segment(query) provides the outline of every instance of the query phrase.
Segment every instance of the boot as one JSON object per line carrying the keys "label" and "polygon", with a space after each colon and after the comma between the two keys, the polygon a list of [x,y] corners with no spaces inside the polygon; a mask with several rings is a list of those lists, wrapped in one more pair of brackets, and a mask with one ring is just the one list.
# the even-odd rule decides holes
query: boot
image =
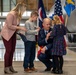
{"label": "boot", "polygon": [[4,73],[8,74],[12,74],[12,73],[9,68],[10,67],[5,67],[4,69]]}
{"label": "boot", "polygon": [[12,66],[10,66],[10,71],[14,73],[18,73],[17,70],[16,72]]}

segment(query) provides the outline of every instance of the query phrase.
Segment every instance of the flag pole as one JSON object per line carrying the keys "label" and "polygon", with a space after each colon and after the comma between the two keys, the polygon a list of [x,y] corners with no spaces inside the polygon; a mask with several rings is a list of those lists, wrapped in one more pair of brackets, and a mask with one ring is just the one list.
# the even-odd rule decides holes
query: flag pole
{"label": "flag pole", "polygon": [[68,15],[66,15],[65,22],[65,27],[67,25],[68,19]]}
{"label": "flag pole", "polygon": [[[66,13],[65,24],[65,28],[67,25],[68,19],[68,15]],[[65,34],[64,36],[66,44],[66,48],[68,46],[67,43],[68,41]]]}

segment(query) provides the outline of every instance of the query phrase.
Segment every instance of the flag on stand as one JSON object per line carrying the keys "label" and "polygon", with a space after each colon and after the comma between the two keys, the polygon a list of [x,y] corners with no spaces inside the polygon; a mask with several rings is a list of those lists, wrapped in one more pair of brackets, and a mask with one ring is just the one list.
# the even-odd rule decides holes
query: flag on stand
{"label": "flag on stand", "polygon": [[42,23],[43,19],[47,17],[46,14],[44,7],[43,2],[42,0],[38,0],[38,10],[39,18],[38,19],[39,23],[38,23],[40,28],[42,28]]}
{"label": "flag on stand", "polygon": [[63,15],[62,10],[61,0],[55,0],[55,3],[54,14],[59,16],[62,22],[64,23]]}
{"label": "flag on stand", "polygon": [[66,0],[65,3],[65,4],[64,8],[68,16],[70,17],[71,12],[75,9],[75,1],[73,0]]}
{"label": "flag on stand", "polygon": [[[54,8],[54,14],[59,16],[63,24],[64,23],[63,12],[62,12],[62,5],[61,5],[61,0],[55,0],[55,8]],[[66,40],[64,39],[64,45],[65,45],[65,49],[67,45],[66,45]],[[65,38],[65,37],[64,37]]]}
{"label": "flag on stand", "polygon": [[[40,28],[44,27],[42,25],[43,19],[47,17],[46,14],[44,7],[43,2],[42,0],[38,0],[38,15],[39,13],[38,24]],[[38,51],[37,56],[40,55],[41,51],[41,49],[44,47],[40,46],[40,49]]]}

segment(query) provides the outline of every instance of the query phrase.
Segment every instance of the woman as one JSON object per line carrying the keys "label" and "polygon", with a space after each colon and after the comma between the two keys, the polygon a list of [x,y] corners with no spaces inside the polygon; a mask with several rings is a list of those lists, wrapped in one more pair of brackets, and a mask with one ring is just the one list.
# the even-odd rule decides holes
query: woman
{"label": "woman", "polygon": [[12,73],[16,73],[18,72],[14,70],[12,65],[14,50],[15,52],[16,38],[16,32],[17,30],[21,30],[26,31],[26,28],[24,27],[19,26],[19,23],[22,17],[22,15],[26,9],[26,4],[23,2],[19,3],[18,3],[15,8],[11,10],[8,14],[6,18],[5,23],[2,29],[1,34],[5,48],[6,49],[4,59],[4,73],[11,74]]}

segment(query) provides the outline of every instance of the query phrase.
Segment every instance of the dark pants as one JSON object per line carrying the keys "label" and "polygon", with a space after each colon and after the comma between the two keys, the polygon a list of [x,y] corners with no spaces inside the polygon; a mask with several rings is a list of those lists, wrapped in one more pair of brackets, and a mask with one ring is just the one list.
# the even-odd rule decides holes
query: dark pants
{"label": "dark pants", "polygon": [[23,66],[24,68],[25,69],[29,67],[30,68],[34,67],[34,62],[35,56],[36,46],[36,42],[34,41],[26,41],[28,42],[24,43],[25,47],[25,53]]}
{"label": "dark pants", "polygon": [[53,55],[53,61],[56,66],[56,67],[58,70],[62,70],[63,66],[63,56],[61,56]]}
{"label": "dark pants", "polygon": [[50,59],[53,57],[48,53],[50,52],[43,54],[44,53],[40,53],[38,56],[38,59],[43,63],[44,63],[47,68],[51,68],[53,65],[52,61]]}
{"label": "dark pants", "polygon": [[14,34],[9,41],[7,41],[3,38],[2,37],[3,41],[6,51],[5,50],[4,60],[4,67],[7,67],[12,66],[13,56],[15,50],[16,40],[16,34]]}

